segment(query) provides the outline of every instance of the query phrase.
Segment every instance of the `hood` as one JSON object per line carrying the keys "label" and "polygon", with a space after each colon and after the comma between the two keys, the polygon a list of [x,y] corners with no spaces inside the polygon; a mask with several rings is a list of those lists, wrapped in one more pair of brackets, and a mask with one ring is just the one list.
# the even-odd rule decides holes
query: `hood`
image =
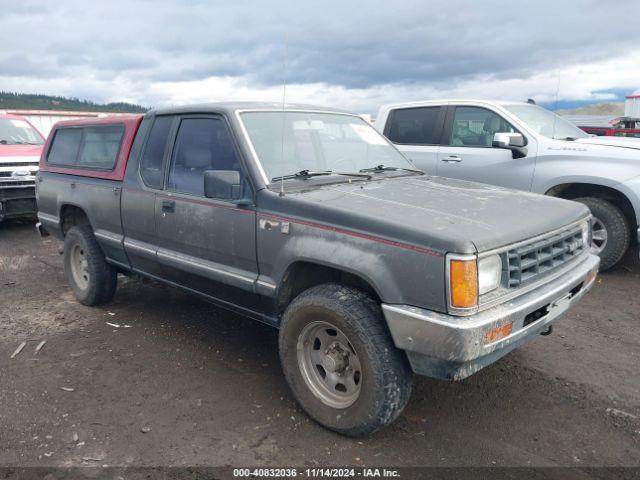
{"label": "hood", "polygon": [[430,248],[442,252],[470,253],[485,251],[504,246],[554,230],[589,216],[589,210],[584,205],[570,201],[482,184],[440,177],[425,176],[390,178],[378,181],[345,183],[286,195],[298,208],[296,213],[328,223]]}
{"label": "hood", "polygon": [[36,157],[39,159],[43,149],[43,145],[10,145],[0,144],[0,157]]}
{"label": "hood", "polygon": [[601,136],[597,137],[580,138],[575,140],[574,143],[593,145],[616,147],[640,150],[640,138],[626,137]]}

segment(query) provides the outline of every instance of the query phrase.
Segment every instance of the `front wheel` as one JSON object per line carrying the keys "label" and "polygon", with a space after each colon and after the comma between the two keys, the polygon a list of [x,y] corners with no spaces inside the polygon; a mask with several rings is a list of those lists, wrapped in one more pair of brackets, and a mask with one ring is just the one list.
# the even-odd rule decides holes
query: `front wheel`
{"label": "front wheel", "polygon": [[599,255],[601,260],[600,269],[602,271],[608,270],[614,266],[621,260],[630,244],[630,229],[626,218],[622,212],[614,205],[608,201],[600,198],[591,197],[575,198],[575,200],[587,206],[591,211],[593,217],[592,224],[592,240],[591,249],[592,253]]}
{"label": "front wheel", "polygon": [[405,355],[394,346],[378,304],[362,291],[336,284],[323,284],[303,292],[287,308],[282,321],[279,337],[280,356],[284,374],[296,400],[309,416],[325,427],[349,436],[358,436],[370,434],[395,420],[407,403],[410,395],[412,374]]}

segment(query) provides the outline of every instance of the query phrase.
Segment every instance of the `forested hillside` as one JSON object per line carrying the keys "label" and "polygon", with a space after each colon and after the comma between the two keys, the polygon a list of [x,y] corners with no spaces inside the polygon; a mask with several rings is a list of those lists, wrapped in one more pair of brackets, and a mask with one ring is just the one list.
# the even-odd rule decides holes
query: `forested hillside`
{"label": "forested hillside", "polygon": [[36,94],[24,94],[0,91],[0,110],[5,109],[55,110],[87,111],[102,112],[141,113],[148,111],[145,107],[138,105],[121,102],[110,103],[106,104],[100,104],[85,100],[55,96]]}

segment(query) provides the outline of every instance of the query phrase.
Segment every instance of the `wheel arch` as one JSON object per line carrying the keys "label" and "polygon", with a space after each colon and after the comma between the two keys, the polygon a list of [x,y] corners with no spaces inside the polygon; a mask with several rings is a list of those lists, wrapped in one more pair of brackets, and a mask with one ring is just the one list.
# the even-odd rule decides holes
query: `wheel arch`
{"label": "wheel arch", "polygon": [[545,195],[572,200],[581,197],[594,197],[609,201],[614,205],[621,210],[633,231],[637,230],[638,225],[636,212],[631,201],[624,193],[617,189],[612,187],[599,184],[576,182],[571,182],[556,185],[550,188],[545,192]]}
{"label": "wheel arch", "polygon": [[369,294],[378,303],[382,303],[381,296],[373,282],[359,274],[346,268],[308,260],[296,260],[287,267],[278,286],[276,293],[276,305],[278,313],[282,313],[293,299],[305,290],[324,283],[339,283],[357,288]]}
{"label": "wheel arch", "polygon": [[66,203],[60,207],[60,229],[64,237],[69,229],[76,225],[87,225],[92,226],[89,217],[83,208],[74,204]]}

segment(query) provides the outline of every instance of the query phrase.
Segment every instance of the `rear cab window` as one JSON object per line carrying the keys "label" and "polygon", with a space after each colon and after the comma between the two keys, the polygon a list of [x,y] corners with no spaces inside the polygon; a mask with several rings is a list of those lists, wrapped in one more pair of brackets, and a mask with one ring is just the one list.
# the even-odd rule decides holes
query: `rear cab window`
{"label": "rear cab window", "polygon": [[47,140],[40,163],[40,171],[123,181],[130,150],[143,117],[142,115],[120,115],[100,118],[70,120],[56,124]]}
{"label": "rear cab window", "polygon": [[74,128],[68,128],[64,129],[56,130],[47,158],[47,163],[55,165],[74,165],[76,162],[80,146],[82,134],[82,130]]}
{"label": "rear cab window", "polygon": [[385,134],[394,144],[409,145],[435,145],[440,143],[440,137],[442,129],[443,119],[441,115],[443,108],[439,106],[429,106],[427,107],[403,108],[391,111],[385,130]]}
{"label": "rear cab window", "polygon": [[150,131],[149,136],[145,144],[141,162],[140,163],[140,174],[146,186],[157,189],[161,189],[163,185],[163,161],[172,125],[174,121],[174,116],[158,116],[155,119]]}
{"label": "rear cab window", "polygon": [[86,168],[102,170],[114,170],[124,133],[124,125],[108,125],[77,127],[69,127],[57,129],[54,135],[47,157],[47,164],[79,168]]}

